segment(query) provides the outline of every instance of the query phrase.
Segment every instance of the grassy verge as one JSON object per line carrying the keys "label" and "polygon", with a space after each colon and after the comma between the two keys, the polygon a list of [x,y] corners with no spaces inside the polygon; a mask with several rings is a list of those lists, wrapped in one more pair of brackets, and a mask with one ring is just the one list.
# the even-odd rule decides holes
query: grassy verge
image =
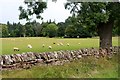
{"label": "grassy verge", "polygon": [[118,70],[117,55],[116,55],[114,56],[112,57],[114,58],[107,60],[109,59],[103,58],[97,59],[93,57],[83,58],[79,60],[74,61],[69,63],[67,63],[63,65],[57,66],[54,65],[50,66],[52,65],[46,66],[35,66],[30,69],[25,70],[24,68],[24,70],[20,70],[6,71],[2,71],[2,77],[5,78],[117,78],[118,76]]}

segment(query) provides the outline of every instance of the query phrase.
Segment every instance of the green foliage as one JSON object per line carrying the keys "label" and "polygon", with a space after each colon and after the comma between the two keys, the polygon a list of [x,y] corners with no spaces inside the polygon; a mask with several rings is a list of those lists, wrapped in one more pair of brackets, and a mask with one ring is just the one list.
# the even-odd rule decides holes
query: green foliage
{"label": "green foliage", "polygon": [[[120,19],[117,17],[120,17],[120,8],[119,10],[120,6],[120,3],[118,2],[114,3],[108,2],[100,2],[102,3],[96,2],[80,2],[82,3],[78,2],[70,2],[72,3],[67,3],[65,6],[65,8],[70,9],[72,10],[69,12],[73,13],[73,16],[75,16],[79,19],[77,20],[82,23],[82,27],[84,25],[88,27],[89,28],[94,27],[96,31],[100,37],[100,43],[99,41],[100,47],[104,48],[107,47],[111,47],[112,45],[112,35],[111,37],[112,33],[112,28],[115,24],[114,21],[116,20],[120,21]],[[93,35],[93,33],[90,33],[90,35]],[[88,30],[87,34],[89,32]],[[106,43],[108,44],[105,44]]]}
{"label": "green foliage", "polygon": [[75,34],[76,30],[75,27],[73,25],[69,25],[65,30],[65,34],[70,37],[74,37],[76,33]]}
{"label": "green foliage", "polygon": [[47,36],[46,30],[46,26],[47,27],[49,23],[47,22],[42,22],[41,27],[42,25],[42,29],[41,32],[42,36],[45,36],[43,37]]}
{"label": "green foliage", "polygon": [[21,23],[20,25],[20,21],[19,23],[14,23],[12,24],[8,22],[7,23],[9,35],[9,37],[23,37],[25,33],[25,25],[24,27]]}
{"label": "green foliage", "polygon": [[115,23],[115,25],[114,25],[112,33],[113,33],[113,36],[118,36],[119,35],[120,37],[120,30],[119,26],[120,28],[120,23],[118,21],[120,20],[116,20]]}
{"label": "green foliage", "polygon": [[51,37],[55,37],[57,34],[57,30],[58,28],[55,24],[51,23],[52,24],[48,24],[48,26],[46,28],[46,32],[47,36]]}
{"label": "green foliage", "polygon": [[[86,25],[88,28],[94,27],[94,29],[93,28],[91,29],[96,30],[96,32],[98,32],[95,28],[97,28],[98,25],[102,23],[106,23],[110,21],[114,22],[115,21],[117,20],[118,21],[114,23],[114,25],[118,24],[120,20],[119,18],[120,16],[119,12],[120,14],[120,8],[119,10],[120,6],[120,3],[118,2],[114,3],[110,2],[100,2],[102,3],[96,2],[88,2],[80,3],[78,2],[74,3],[70,2],[72,3],[66,3],[65,8],[71,10],[69,11],[79,19],[77,20],[83,24],[81,25]],[[118,31],[112,30],[116,32]],[[92,33],[93,35],[94,33],[94,32]],[[116,27],[118,27],[117,25]]]}
{"label": "green foliage", "polygon": [[8,37],[8,29],[7,25],[3,24],[0,24],[0,35],[3,35],[1,36],[0,37]]}
{"label": "green foliage", "polygon": [[29,2],[28,1],[26,2],[27,1],[23,2],[27,5],[27,9],[24,9],[21,5],[19,8],[20,13],[19,18],[20,19],[32,20],[30,18],[30,17],[35,14],[36,16],[36,18],[41,19],[42,19],[41,15],[39,14],[43,13],[44,9],[48,8],[47,7],[47,3],[45,2],[38,2],[37,0],[33,0]]}
{"label": "green foliage", "polygon": [[91,22],[93,26],[94,26],[100,23],[105,23],[110,20],[116,20],[118,16],[119,18],[120,14],[119,16],[120,10],[117,10],[120,8],[120,4],[118,3],[100,2],[102,3],[96,2],[91,2],[93,3],[89,2],[86,2],[82,3],[67,3],[65,6],[66,9],[71,9],[71,13],[74,13],[75,15],[75,12],[77,16],[83,23],[91,25]]}
{"label": "green foliage", "polygon": [[0,24],[0,39],[2,36],[2,26]]}
{"label": "green foliage", "polygon": [[12,23],[7,22],[8,31],[9,33],[9,37],[24,37],[28,36],[31,37],[40,36],[41,35],[42,25],[41,27],[40,23],[38,23],[35,21],[31,22],[28,22],[24,25],[20,24],[20,21],[19,23],[15,23],[11,24]]}
{"label": "green foliage", "polygon": [[57,36],[61,37],[65,35],[66,24],[63,22],[61,22],[57,24],[58,28],[57,32]]}
{"label": "green foliage", "polygon": [[[83,38],[88,37],[97,36],[97,34],[95,35],[96,30],[95,29],[94,27],[83,24],[82,23],[76,16],[70,16],[72,17],[68,17],[65,22],[65,24],[67,27],[66,28],[67,32],[69,36],[69,38],[70,36],[71,35],[71,36],[76,37],[78,36]],[[71,26],[75,28],[73,29],[72,27],[72,32],[69,31],[70,32],[68,33],[68,30],[70,30],[70,27],[68,26]],[[69,35],[69,33],[71,34]],[[73,33],[73,31],[74,31],[74,32]]]}
{"label": "green foliage", "polygon": [[[52,24],[56,24],[58,26],[57,33],[56,30],[54,30],[50,33],[53,35],[55,34],[55,36],[62,37],[66,35],[76,37],[78,36],[82,38],[89,37],[91,37],[98,36],[96,28],[92,26],[85,25],[85,24],[83,25],[79,20],[79,19],[74,16],[70,16],[72,17],[68,17],[65,22],[61,22],[57,24],[54,22],[48,21],[50,22],[46,21],[48,22],[42,22],[41,24],[35,21],[31,22],[28,22],[24,25],[23,25],[19,23],[14,23],[12,24],[8,22],[7,23],[6,28],[7,26],[8,31],[7,31],[3,34],[9,34],[5,37],[27,37],[25,36],[34,37],[39,36],[43,37],[44,35],[44,37],[48,36],[47,26],[52,23]],[[120,32],[119,28],[119,24],[118,21],[120,20],[116,20],[115,23],[114,27],[113,28],[113,36],[118,36],[116,35],[120,34],[119,32]],[[2,28],[3,24],[2,26],[1,24],[1,30]],[[2,31],[1,32],[2,34]],[[56,32],[53,32],[54,31]]]}
{"label": "green foliage", "polygon": [[43,26],[39,23],[35,21],[34,20],[33,24],[34,36],[41,36]]}
{"label": "green foliage", "polygon": [[[118,3],[100,2],[102,3],[96,2],[86,2],[82,3],[76,2],[72,3],[66,3],[65,7],[66,9],[70,9],[70,12],[74,15],[70,17],[68,17],[65,21],[65,23],[63,22],[58,23],[58,27],[57,34],[55,30],[52,31],[48,30],[47,28],[48,24],[53,23],[55,24],[55,22],[51,22],[51,20],[48,22],[44,22],[40,25],[41,24],[32,22],[31,25],[35,27],[30,27],[29,25],[30,29],[27,31],[30,33],[26,33],[28,37],[29,36],[47,36],[52,35],[51,37],[57,36],[62,37],[66,35],[66,34],[70,36],[77,37],[75,36],[84,37],[89,37],[98,36],[98,31],[97,26],[102,23],[107,23],[109,21],[115,22],[113,21],[117,20],[114,25],[115,26],[113,30],[113,35],[115,35],[119,34],[119,30],[116,27],[120,20],[119,21],[120,14],[119,14],[120,12],[119,7],[120,9],[120,4]],[[48,8],[47,7],[47,3],[43,2],[38,2],[35,0],[31,1],[33,2],[26,2],[24,3],[28,6],[27,7],[26,11],[22,6],[19,7],[20,13],[19,18],[22,19],[31,20],[30,17],[35,14],[37,18],[43,18],[40,15],[40,13],[43,13],[44,9]],[[18,29],[15,29],[17,30],[11,32],[16,33],[13,35],[18,35]],[[21,33],[25,35],[25,31],[21,31],[24,33]],[[71,24],[74,28],[69,27]]]}
{"label": "green foliage", "polygon": [[25,24],[26,32],[26,36],[31,37],[29,36],[33,37],[34,35],[33,25],[31,23],[27,23]]}

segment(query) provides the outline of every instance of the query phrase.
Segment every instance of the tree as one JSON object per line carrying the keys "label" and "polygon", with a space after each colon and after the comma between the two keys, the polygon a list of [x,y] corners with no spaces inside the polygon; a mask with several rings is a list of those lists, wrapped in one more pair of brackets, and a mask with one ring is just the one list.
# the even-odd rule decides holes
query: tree
{"label": "tree", "polygon": [[32,22],[35,35],[36,36],[40,36],[42,31],[42,25],[39,23],[35,21],[33,22]]}
{"label": "tree", "polygon": [[20,35],[20,37],[25,37],[26,35],[26,30],[24,25],[20,25],[19,29]]}
{"label": "tree", "polygon": [[[0,24],[0,28],[2,28],[2,37],[8,37],[8,27],[4,24]],[[0,33],[1,33],[1,32],[0,31]]]}
{"label": "tree", "polygon": [[114,36],[118,36],[116,35],[120,36],[120,27],[119,29],[120,23],[118,21],[120,20],[117,20],[116,19],[115,24],[113,28],[113,33],[112,31],[113,35]]}
{"label": "tree", "polygon": [[[65,31],[66,36],[64,37],[68,37],[72,38],[73,37],[77,37],[78,36],[77,27],[77,23],[78,25],[77,21],[78,21],[77,17],[73,15],[73,16],[68,17],[65,21],[66,28]],[[79,24],[79,26],[80,26],[80,25]]]}
{"label": "tree", "polygon": [[36,18],[41,19],[43,19],[40,14],[43,13],[44,9],[48,8],[47,7],[47,6],[46,2],[42,2],[38,0],[30,0],[32,1],[27,1],[29,2],[25,1],[23,2],[27,5],[27,9],[24,9],[21,5],[19,8],[20,13],[19,18],[20,19],[26,19],[27,21],[31,20],[31,16],[35,14],[36,16]]}
{"label": "tree", "polygon": [[22,24],[21,25],[19,21],[17,25],[17,27],[16,25],[18,32],[19,33],[17,33],[19,37],[23,37],[25,33],[25,30],[23,29],[25,29],[23,25]]}
{"label": "tree", "polygon": [[[95,32],[94,27],[90,26],[89,26],[82,24],[82,21],[81,23],[77,16],[73,15],[73,16],[68,17],[65,21],[66,26],[69,27],[71,25],[75,28],[75,32],[71,33],[73,35],[71,36],[77,37],[78,36],[82,38],[85,38],[95,36]],[[87,27],[86,28],[86,26],[87,26]]]}
{"label": "tree", "polygon": [[100,37],[100,47],[105,48],[107,47],[108,48],[112,46],[112,30],[114,23],[115,20],[119,20],[118,23],[120,20],[119,21],[120,13],[119,15],[120,11],[120,3],[118,2],[113,3],[111,2],[100,2],[102,3],[96,2],[92,2],[94,3],[88,2],[81,3],[77,2],[73,2],[71,3],[67,3],[65,6],[66,9],[71,9],[71,14],[72,12],[74,16],[75,14],[78,18],[81,23],[82,21],[82,24],[89,26],[96,27],[97,32],[98,30],[98,34]]}
{"label": "tree", "polygon": [[32,23],[30,22],[29,22],[25,24],[26,36],[30,37],[34,37],[35,36],[34,33],[34,28]]}
{"label": "tree", "polygon": [[73,25],[69,25],[65,30],[65,32],[66,36],[71,38],[76,36],[76,30],[74,26]]}
{"label": "tree", "polygon": [[0,23],[0,38],[2,38],[2,25]]}
{"label": "tree", "polygon": [[11,22],[10,24],[8,20],[7,25],[8,29],[9,37],[23,37],[24,36],[25,38],[25,26],[23,26],[20,22],[11,24]]}
{"label": "tree", "polygon": [[57,24],[58,28],[57,32],[57,36],[61,37],[64,36],[65,32],[66,25],[64,24],[66,23],[61,22]]}
{"label": "tree", "polygon": [[51,39],[51,37],[55,37],[57,35],[57,31],[58,27],[57,28],[56,24],[50,23],[52,24],[48,24],[48,26],[46,27],[46,31],[47,37],[48,35]]}
{"label": "tree", "polygon": [[9,20],[7,23],[9,35],[9,37],[13,36],[12,33],[13,29],[14,29],[12,25],[12,24],[9,23]]}
{"label": "tree", "polygon": [[47,22],[42,22],[41,27],[42,25],[42,29],[41,32],[42,36],[45,36],[43,37],[47,36],[46,30],[46,26],[47,27],[49,23]]}

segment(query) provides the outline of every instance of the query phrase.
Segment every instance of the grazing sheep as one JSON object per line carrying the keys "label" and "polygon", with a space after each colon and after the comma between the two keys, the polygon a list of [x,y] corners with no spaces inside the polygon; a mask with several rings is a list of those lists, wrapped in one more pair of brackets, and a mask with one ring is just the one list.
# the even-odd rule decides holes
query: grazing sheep
{"label": "grazing sheep", "polygon": [[43,44],[42,47],[45,47],[45,44]]}
{"label": "grazing sheep", "polygon": [[69,43],[67,43],[67,46],[69,46]]}
{"label": "grazing sheep", "polygon": [[28,43],[28,48],[32,48],[33,47],[29,44]]}
{"label": "grazing sheep", "polygon": [[79,43],[78,43],[79,45],[81,44]]}
{"label": "grazing sheep", "polygon": [[13,47],[14,51],[19,51],[19,48],[15,47],[14,48]]}
{"label": "grazing sheep", "polygon": [[52,49],[52,46],[49,46],[49,49]]}
{"label": "grazing sheep", "polygon": [[61,46],[63,46],[63,43],[60,43]]}

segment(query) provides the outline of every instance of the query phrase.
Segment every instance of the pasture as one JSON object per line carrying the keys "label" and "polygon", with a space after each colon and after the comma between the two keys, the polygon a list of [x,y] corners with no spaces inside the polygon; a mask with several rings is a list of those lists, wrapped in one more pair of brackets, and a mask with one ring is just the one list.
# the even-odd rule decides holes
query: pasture
{"label": "pasture", "polygon": [[[117,78],[118,76],[118,70],[117,55],[114,55],[112,59],[108,59],[104,58],[97,59],[93,57],[83,58],[79,60],[74,61],[69,63],[67,63],[63,65],[55,66],[57,65],[41,66],[37,65],[32,67],[31,69],[15,70],[11,71],[2,71],[2,77],[5,78]],[[5,54],[9,54],[27,52],[31,51],[34,52],[45,52],[63,50],[73,50],[83,48],[87,48],[94,47],[98,48],[99,46],[99,38],[95,37],[96,38],[82,38],[78,39],[72,38],[74,39],[66,38],[68,39],[56,38],[47,38],[39,37],[35,38],[33,37],[30,37],[26,38],[2,38],[2,53]],[[113,46],[117,46],[118,44],[118,37],[113,37]],[[20,51],[13,51],[13,47],[17,47],[20,48]],[[27,48],[27,45],[30,44],[32,45],[32,47],[31,49]],[[63,43],[63,45],[56,45],[59,43]],[[49,50],[48,46],[52,46],[51,50],[50,48]],[[42,47],[43,43],[46,46]],[[69,46],[67,46],[67,43],[69,43]],[[56,44],[53,44],[54,43]]]}
{"label": "pasture", "polygon": [[[93,47],[98,48],[99,46],[99,39],[98,37],[92,38],[52,38],[36,37],[27,37],[23,38],[19,37],[21,38],[0,38],[1,41],[2,39],[2,54],[13,54],[27,52],[47,52],[52,51],[67,50],[76,50],[82,48],[88,48]],[[113,37],[113,46],[117,46],[118,44],[118,37]],[[21,50],[19,51],[14,51],[13,49],[14,47],[17,47]],[[26,46],[29,44],[33,45],[32,46],[32,48],[31,49]],[[49,49],[48,46],[52,46],[52,49]],[[64,45],[60,45],[61,42]],[[69,43],[69,46],[67,46],[67,43]],[[43,44],[45,45],[43,48]],[[56,44],[53,44],[54,43]]]}

